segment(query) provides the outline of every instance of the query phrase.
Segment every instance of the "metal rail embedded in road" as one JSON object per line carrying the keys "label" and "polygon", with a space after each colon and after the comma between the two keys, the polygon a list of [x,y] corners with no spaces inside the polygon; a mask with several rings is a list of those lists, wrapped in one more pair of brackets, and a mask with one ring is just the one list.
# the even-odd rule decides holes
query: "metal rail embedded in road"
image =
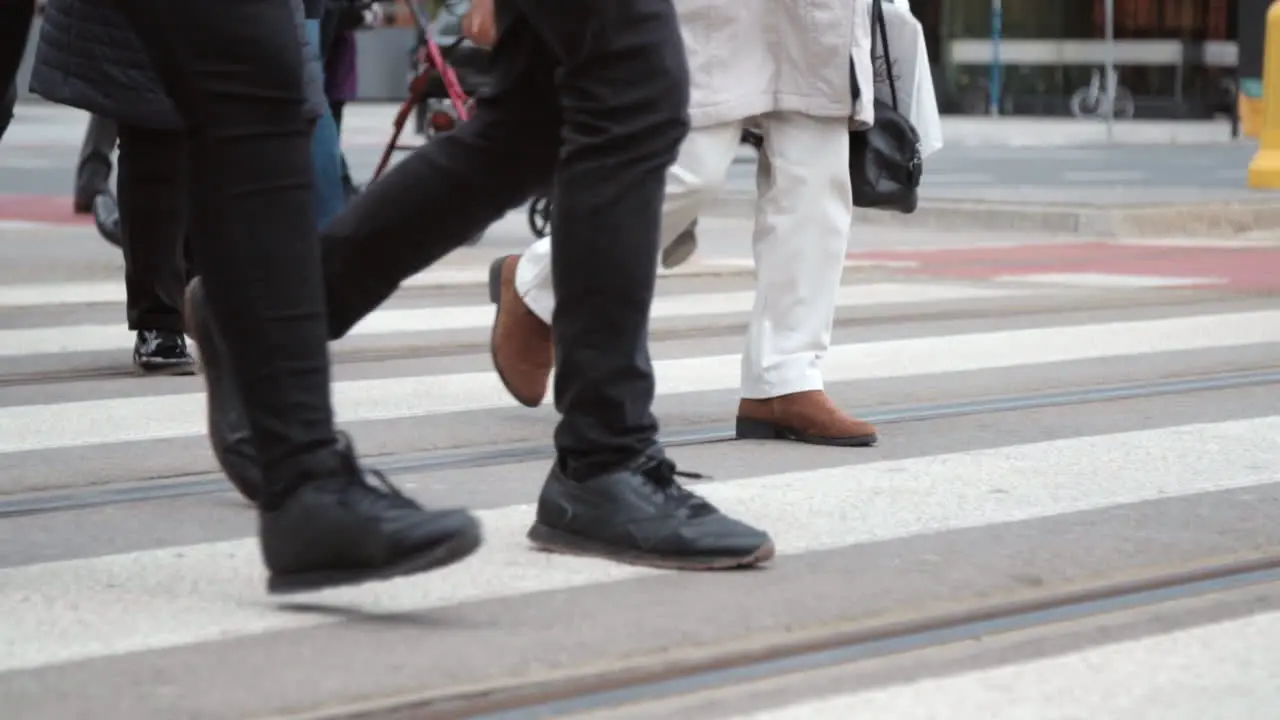
{"label": "metal rail embedded in road", "polygon": [[611,667],[573,671],[461,689],[382,699],[356,706],[330,708],[262,720],[538,720],[567,717],[731,687],[998,635],[1171,603],[1266,584],[1280,583],[1280,548],[1252,556],[1204,562],[1192,567],[1153,569],[1149,573],[1075,588],[1040,590],[995,602],[981,600],[942,610],[926,610],[894,619],[812,628],[753,643],[738,642],[678,658],[660,656],[623,661]]}
{"label": "metal rail embedded in road", "polygon": [[[1280,369],[1263,369],[1251,371],[1226,373],[1007,396],[936,404],[915,405],[867,413],[866,420],[878,424],[917,422],[983,414],[1058,407],[1280,384]],[[0,500],[0,518],[67,512],[105,506],[230,492],[230,487],[221,473],[205,474],[147,480],[132,485],[32,493]],[[525,443],[481,449],[469,448],[391,455],[367,459],[370,465],[392,475],[475,468],[552,459],[555,450],[550,445]],[[691,446],[734,440],[734,432],[730,426],[718,425],[699,428],[689,428],[663,433],[662,440],[668,447]]]}

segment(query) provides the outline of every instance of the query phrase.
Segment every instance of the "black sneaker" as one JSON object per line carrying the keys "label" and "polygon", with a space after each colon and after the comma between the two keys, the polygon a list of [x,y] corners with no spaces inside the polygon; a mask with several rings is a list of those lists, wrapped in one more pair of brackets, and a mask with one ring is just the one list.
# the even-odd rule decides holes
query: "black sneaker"
{"label": "black sneaker", "polygon": [[201,279],[197,277],[190,282],[186,290],[184,314],[188,328],[199,349],[207,391],[207,413],[208,431],[213,455],[230,481],[245,498],[256,504],[261,499],[262,479],[259,461],[234,377],[226,363],[226,355],[212,317],[207,308]]}
{"label": "black sneaker", "polygon": [[273,594],[299,593],[382,580],[425,572],[458,562],[476,551],[483,541],[479,521],[463,509],[427,510],[395,488],[380,472],[360,468],[348,442],[344,442],[342,473],[307,482],[287,498],[279,509],[260,512],[260,537],[264,560],[269,572],[268,591]]}
{"label": "black sneaker", "polygon": [[728,569],[762,564],[774,557],[775,547],[768,534],[725,515],[707,501],[680,485],[676,477],[703,477],[677,471],[674,462],[659,456],[644,456],[628,467],[578,483],[566,477],[557,463],[550,472],[538,501],[536,521],[527,536],[538,549],[569,554],[595,556],[626,563],[667,569],[700,570]]}
{"label": "black sneaker", "polygon": [[133,356],[133,362],[138,371],[145,374],[186,375],[195,373],[195,362],[188,351],[184,335],[180,332],[157,330],[139,330],[136,334]]}

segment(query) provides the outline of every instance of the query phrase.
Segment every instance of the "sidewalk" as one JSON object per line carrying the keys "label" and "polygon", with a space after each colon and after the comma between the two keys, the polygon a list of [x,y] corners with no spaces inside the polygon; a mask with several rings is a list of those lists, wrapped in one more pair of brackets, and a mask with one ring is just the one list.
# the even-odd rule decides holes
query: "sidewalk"
{"label": "sidewalk", "polygon": [[[941,121],[946,145],[976,147],[1062,147],[1104,144],[1108,141],[1104,122],[1063,118],[944,116]],[[87,119],[84,112],[36,100],[20,102],[13,125],[5,138],[5,145],[79,144]],[[1113,141],[1118,144],[1219,144],[1232,142],[1229,123],[1225,120],[1139,120],[1115,121]],[[355,147],[381,147],[389,140],[398,103],[350,103],[344,111],[343,130],[345,144]],[[402,139],[416,143],[420,139],[412,132],[410,119]]]}
{"label": "sidewalk", "polygon": [[[954,146],[1059,147],[1108,144],[1106,122],[1068,118],[944,116],[942,120],[944,143]],[[1160,145],[1223,144],[1233,142],[1229,120],[1118,120],[1114,122],[1111,142],[1123,145]],[[1242,138],[1237,142],[1253,142],[1250,138]]]}

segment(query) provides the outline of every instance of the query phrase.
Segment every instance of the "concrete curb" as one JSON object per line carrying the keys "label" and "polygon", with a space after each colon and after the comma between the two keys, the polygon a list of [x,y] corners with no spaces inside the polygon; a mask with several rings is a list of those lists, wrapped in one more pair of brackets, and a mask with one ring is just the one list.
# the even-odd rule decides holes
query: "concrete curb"
{"label": "concrete curb", "polygon": [[[924,201],[912,215],[887,212],[861,211],[856,215],[858,224],[938,230],[1022,231],[1107,238],[1176,237],[1223,238],[1250,232],[1280,230],[1280,200],[1236,201],[1217,201],[1189,204],[1099,206],[1095,205],[1059,205],[970,201]],[[734,217],[751,217],[754,213],[754,195],[724,195],[711,205],[708,213]]]}

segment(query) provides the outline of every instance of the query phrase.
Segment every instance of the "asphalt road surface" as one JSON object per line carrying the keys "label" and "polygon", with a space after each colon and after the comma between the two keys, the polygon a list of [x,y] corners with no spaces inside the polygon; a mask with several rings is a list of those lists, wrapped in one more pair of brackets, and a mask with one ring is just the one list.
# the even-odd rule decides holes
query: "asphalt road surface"
{"label": "asphalt road surface", "polygon": [[[866,720],[1260,720],[1280,705],[1280,441],[1280,243],[1256,240],[1092,242],[1087,239],[864,230],[846,266],[832,348],[822,361],[829,394],[843,407],[880,425],[877,448],[847,449],[731,439],[744,328],[753,299],[748,218],[709,218],[701,228],[703,249],[687,269],[660,277],[651,333],[663,434],[681,468],[710,475],[693,489],[774,534],[780,555],[763,571],[711,574],[659,572],[533,552],[523,538],[549,458],[554,408],[523,409],[507,398],[489,364],[485,265],[497,250],[529,242],[518,214],[504,220],[482,244],[417,277],[332,349],[337,415],[367,459],[424,503],[465,505],[480,511],[487,543],[472,560],[433,575],[279,601],[266,596],[251,511],[216,473],[205,437],[203,388],[199,377],[143,378],[132,374],[120,256],[81,221],[0,221],[0,713],[5,720],[236,720],[244,718],[504,718]],[[3,192],[66,193],[68,169],[9,167]]]}

